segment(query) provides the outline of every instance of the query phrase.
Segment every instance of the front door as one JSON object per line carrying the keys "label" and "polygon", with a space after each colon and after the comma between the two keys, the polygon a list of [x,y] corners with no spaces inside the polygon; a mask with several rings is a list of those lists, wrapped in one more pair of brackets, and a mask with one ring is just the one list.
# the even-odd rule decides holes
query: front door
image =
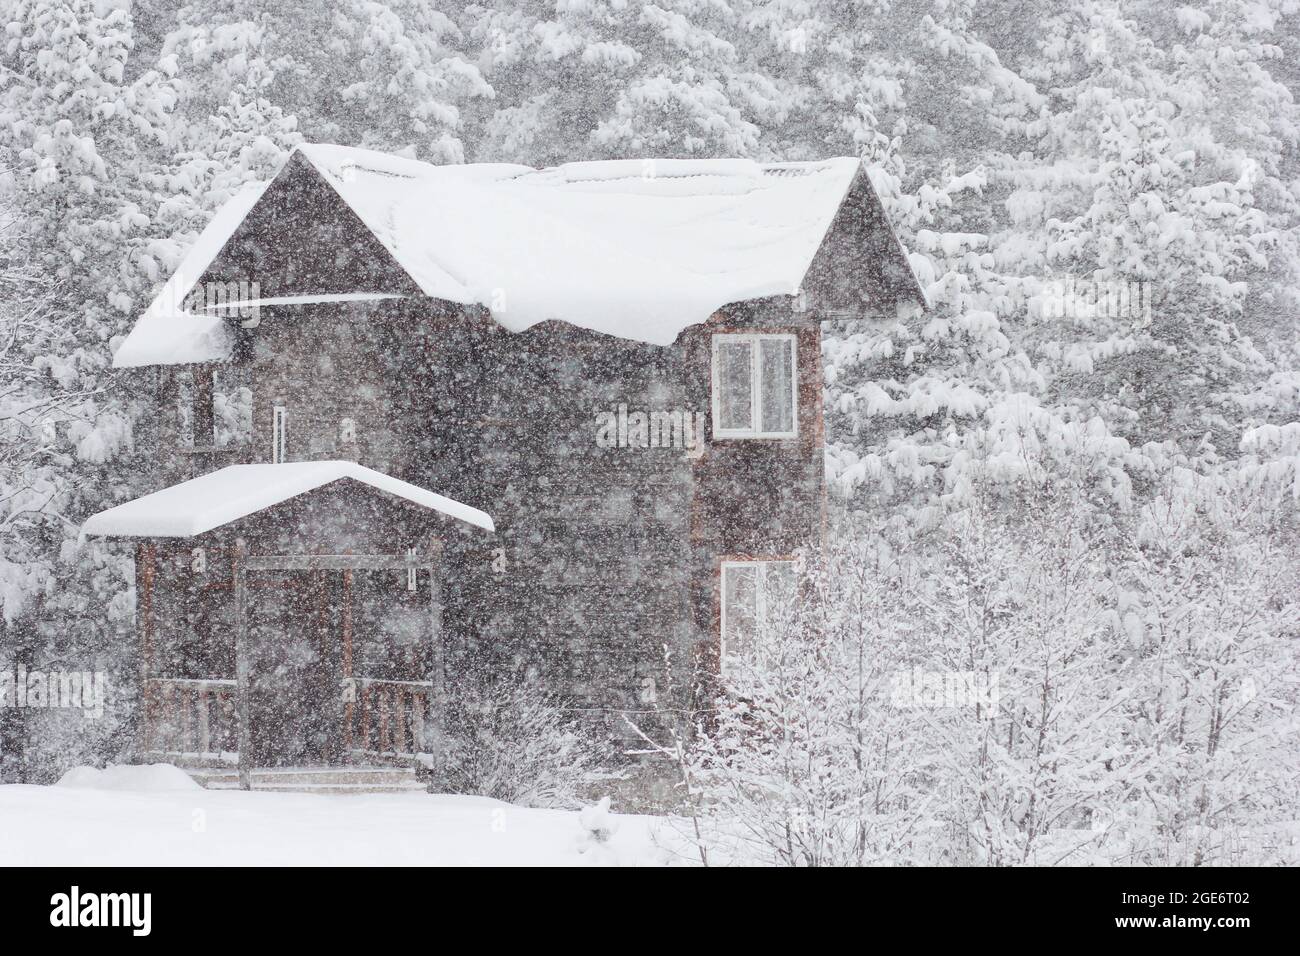
{"label": "front door", "polygon": [[323,766],[341,762],[343,706],[339,688],[343,670],[341,628],[343,590],[340,585],[343,572],[319,570],[303,571],[275,571],[252,572],[248,579],[248,609],[251,695],[250,708],[253,763],[257,766]]}

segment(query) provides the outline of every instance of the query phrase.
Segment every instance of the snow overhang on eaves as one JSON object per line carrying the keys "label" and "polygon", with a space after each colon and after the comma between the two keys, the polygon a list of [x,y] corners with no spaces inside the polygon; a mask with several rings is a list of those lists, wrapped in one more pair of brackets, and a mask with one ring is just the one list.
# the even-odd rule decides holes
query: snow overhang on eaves
{"label": "snow overhang on eaves", "polygon": [[184,364],[229,361],[234,340],[232,331],[222,317],[186,311],[186,300],[210,264],[260,198],[267,184],[248,184],[221,207],[190,248],[182,261],[114,354],[113,367],[120,368],[167,364]]}
{"label": "snow overhang on eaves", "polygon": [[[307,144],[297,149],[380,241],[417,286],[430,298],[486,308],[503,327],[518,333],[544,321],[561,321],[588,330],[654,345],[671,345],[687,327],[703,323],[725,305],[797,293],[862,164],[855,158],[764,165],[745,159],[621,160],[575,163],[541,170],[500,164],[439,166],[349,147]],[[429,229],[430,222],[456,224],[451,229]]]}

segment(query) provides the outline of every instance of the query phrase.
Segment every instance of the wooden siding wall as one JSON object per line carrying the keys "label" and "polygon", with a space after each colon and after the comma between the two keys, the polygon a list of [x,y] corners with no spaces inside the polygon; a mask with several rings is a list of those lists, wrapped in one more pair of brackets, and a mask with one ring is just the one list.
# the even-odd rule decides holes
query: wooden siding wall
{"label": "wooden siding wall", "polygon": [[[288,461],[352,459],[397,477],[405,477],[406,459],[398,444],[405,426],[393,401],[402,343],[374,304],[354,303],[266,308],[248,349],[253,397],[253,460],[271,460],[273,409],[280,404],[287,409],[287,457]],[[355,441],[343,441],[342,423],[346,417],[354,421]]]}
{"label": "wooden siding wall", "polygon": [[[412,451],[405,473],[412,480],[492,513],[499,529],[472,580],[479,597],[462,609],[471,616],[461,630],[473,638],[463,650],[474,661],[493,660],[500,671],[536,675],[612,738],[631,740],[623,712],[653,728],[655,719],[639,712],[665,708],[684,711],[707,700],[698,678],[716,670],[718,561],[725,556],[784,557],[820,535],[824,508],[822,384],[819,323],[812,314],[792,312],[786,297],[721,314],[665,348],[592,334],[561,323],[546,323],[518,336],[506,332],[481,313],[421,315],[417,302],[393,310],[393,322],[412,335],[397,381],[415,385],[391,396],[410,429],[399,443]],[[714,331],[794,332],[798,339],[799,429],[795,440],[711,440],[711,336]],[[678,448],[600,447],[597,413],[616,414],[621,405],[629,411],[703,413],[705,453],[694,459]],[[506,567],[491,570],[497,547]],[[657,701],[647,699],[651,680]]]}
{"label": "wooden siding wall", "polygon": [[[243,353],[252,381],[254,430],[251,461],[269,461],[273,405],[289,408],[289,460],[349,458],[487,511],[497,521],[497,536],[474,535],[458,550],[445,581],[450,676],[476,665],[541,680],[594,726],[622,744],[631,740],[624,712],[653,730],[658,719],[642,712],[658,709],[681,713],[708,702],[708,677],[717,668],[718,566],[722,557],[785,557],[819,535],[824,511],[822,388],[819,322],[783,298],[720,313],[669,347],[654,347],[551,322],[514,336],[483,314],[420,300],[267,309]],[[711,334],[756,330],[795,333],[798,341],[798,438],[714,441],[711,436]],[[621,405],[629,411],[703,413],[705,453],[694,459],[679,448],[600,447],[597,413],[616,413]],[[310,517],[286,511],[269,549],[303,548]],[[357,443],[341,445],[338,425],[345,416],[356,423]]]}
{"label": "wooden siding wall", "polygon": [[[678,685],[691,631],[687,601],[690,559],[689,528],[693,487],[692,470],[681,448],[602,447],[597,441],[597,413],[617,414],[620,404],[641,412],[702,409],[688,402],[681,348],[660,349],[588,334],[567,326],[549,325],[518,336],[498,335],[490,352],[488,403],[475,429],[462,432],[469,441],[459,483],[485,484],[485,508],[499,519],[499,535],[507,565],[505,573],[491,576],[491,598],[482,605],[477,631],[504,668],[534,674],[568,698],[586,720],[616,739],[630,735],[621,713],[683,704],[668,695],[665,650],[671,651]],[[646,679],[654,680],[658,701],[642,700]]]}
{"label": "wooden siding wall", "polygon": [[420,291],[328,182],[299,154],[292,156],[206,271],[202,281],[256,284],[258,295],[263,298],[313,293],[346,293],[353,292],[415,294]]}

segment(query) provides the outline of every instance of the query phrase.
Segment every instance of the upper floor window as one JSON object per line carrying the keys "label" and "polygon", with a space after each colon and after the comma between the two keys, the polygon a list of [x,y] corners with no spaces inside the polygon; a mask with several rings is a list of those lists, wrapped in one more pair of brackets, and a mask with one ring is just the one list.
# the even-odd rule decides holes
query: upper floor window
{"label": "upper floor window", "polygon": [[245,448],[252,443],[254,405],[248,369],[240,366],[222,366],[215,370],[213,376],[213,393],[214,447],[218,449],[233,449]]}
{"label": "upper floor window", "polygon": [[273,410],[271,459],[273,463],[281,463],[287,461],[287,408],[283,406],[275,406]]}
{"label": "upper floor window", "polygon": [[743,655],[753,648],[756,640],[771,624],[780,602],[789,600],[794,594],[796,576],[794,560],[776,560],[772,561],[724,561],[721,566],[721,659],[725,670],[728,658]]}
{"label": "upper floor window", "polygon": [[797,436],[797,409],[796,336],[792,334],[727,334],[714,334],[712,341],[713,435],[717,438],[788,438]]}

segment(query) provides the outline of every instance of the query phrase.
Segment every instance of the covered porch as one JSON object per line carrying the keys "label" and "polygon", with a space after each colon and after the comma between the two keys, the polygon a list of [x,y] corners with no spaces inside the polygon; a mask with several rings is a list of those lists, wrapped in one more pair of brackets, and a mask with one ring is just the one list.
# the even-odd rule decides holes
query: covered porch
{"label": "covered porch", "polygon": [[349,780],[389,787],[439,772],[443,752],[446,551],[493,530],[490,517],[474,509],[348,461],[231,466],[108,510],[86,521],[83,534],[135,539],[140,678],[136,747],[140,760],[177,763],[208,785],[274,789],[331,788]]}

